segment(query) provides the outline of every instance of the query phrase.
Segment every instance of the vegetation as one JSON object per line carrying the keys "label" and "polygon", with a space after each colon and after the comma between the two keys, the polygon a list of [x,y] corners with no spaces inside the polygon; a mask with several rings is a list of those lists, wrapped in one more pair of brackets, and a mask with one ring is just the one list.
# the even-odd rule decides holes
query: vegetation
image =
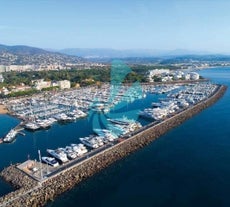
{"label": "vegetation", "polygon": [[60,88],[57,86],[51,86],[53,87],[49,87],[41,89],[41,91],[51,91],[58,90]]}
{"label": "vegetation", "polygon": [[[7,72],[3,74],[5,81],[1,86],[18,85],[22,83],[26,85],[32,86],[31,80],[40,79],[45,79],[43,80],[48,81],[71,80],[71,86],[75,86],[77,82],[82,86],[90,85],[99,82],[110,82],[110,67],[108,66],[103,68],[97,67],[90,69],[80,69],[82,70],[76,69],[67,70],[47,71],[41,71],[19,72]],[[132,66],[132,72],[127,75],[124,81],[125,83],[129,83],[137,81],[143,82],[147,81],[145,77],[146,72],[151,69],[155,69],[153,67],[140,65]]]}
{"label": "vegetation", "polygon": [[[18,72],[15,71],[2,73],[5,79],[4,83],[0,83],[0,88],[6,87],[11,89],[11,86],[15,86],[19,85],[23,83],[26,85],[33,87],[33,84],[31,80],[42,79],[46,81],[51,81],[70,80],[71,84],[71,87],[75,87],[77,83],[81,86],[95,85],[100,86],[105,82],[110,82],[111,78],[111,70],[109,66],[102,67],[95,67],[91,69],[80,69],[74,68],[70,70],[43,71]],[[123,83],[143,82],[147,82],[146,73],[150,70],[164,68],[174,69],[173,66],[169,67],[164,66],[148,65],[142,65],[136,64],[134,65],[129,65],[132,71],[127,75],[123,81]],[[40,92],[34,89],[29,90],[16,92],[12,92],[6,97],[13,97],[29,95]],[[59,87],[48,87],[41,90],[44,91],[48,91],[57,90]],[[154,77],[155,82],[161,81],[159,77]]]}
{"label": "vegetation", "polygon": [[31,89],[29,90],[14,92],[9,93],[11,94],[6,95],[6,97],[17,97],[21,96],[32,95],[36,93],[37,93],[39,92],[35,89]]}
{"label": "vegetation", "polygon": [[31,80],[39,79],[43,79],[47,81],[49,80],[53,81],[66,80],[70,80],[72,84],[73,85],[77,83],[83,83],[83,85],[88,81],[84,81],[88,79],[93,79],[94,81],[109,82],[110,78],[110,70],[108,69],[93,69],[81,70],[73,69],[71,70],[47,71],[41,71],[21,72],[7,72],[3,74],[3,75],[5,79],[5,84],[8,85],[18,85],[21,83],[23,83],[27,85],[32,86]]}
{"label": "vegetation", "polygon": [[162,78],[156,75],[154,76],[153,77],[154,82],[161,82],[162,80]]}

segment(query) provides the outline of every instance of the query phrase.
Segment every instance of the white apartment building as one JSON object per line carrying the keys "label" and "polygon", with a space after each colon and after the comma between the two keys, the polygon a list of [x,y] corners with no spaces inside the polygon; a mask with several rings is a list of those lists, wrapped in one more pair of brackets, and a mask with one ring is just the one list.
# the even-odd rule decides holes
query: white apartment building
{"label": "white apartment building", "polygon": [[33,86],[38,90],[42,90],[40,89],[51,87],[51,81],[44,81],[44,79],[37,79],[39,80],[34,80],[31,82],[35,85]]}
{"label": "white apartment building", "polygon": [[190,73],[190,79],[193,80],[198,80],[200,77],[198,73],[194,72],[190,72],[189,75]]}
{"label": "white apartment building", "polygon": [[4,81],[4,76],[3,78],[2,74],[0,74],[0,83],[3,83]]}
{"label": "white apartment building", "polygon": [[71,84],[69,80],[61,80],[63,81],[58,81],[58,85],[60,88],[61,89],[69,89],[71,86]]}

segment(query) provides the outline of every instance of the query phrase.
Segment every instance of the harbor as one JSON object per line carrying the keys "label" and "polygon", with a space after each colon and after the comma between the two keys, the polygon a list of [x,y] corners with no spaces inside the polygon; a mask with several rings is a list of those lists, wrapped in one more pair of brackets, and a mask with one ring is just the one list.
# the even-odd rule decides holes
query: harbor
{"label": "harbor", "polygon": [[[160,121],[155,121],[131,133],[130,136],[125,136],[123,140],[119,142],[117,140],[107,145],[101,146],[101,152],[99,147],[96,153],[91,156],[85,157],[80,162],[72,161],[62,165],[61,170],[50,174],[50,176],[46,177],[41,176],[40,179],[35,179],[27,174],[23,170],[18,168],[18,165],[13,165],[3,170],[1,174],[5,180],[12,183],[16,187],[20,189],[1,198],[1,202],[2,206],[21,206],[23,202],[27,206],[31,206],[36,205],[40,206],[44,205],[47,201],[52,199],[63,192],[71,188],[82,180],[90,176],[111,164],[115,161],[146,145],[172,128],[182,123],[186,120],[193,116],[217,101],[224,93],[227,87],[223,86],[217,86],[213,92],[201,100],[197,100],[197,102],[191,106],[168,114]],[[26,183],[32,183],[30,188],[21,182],[19,185],[19,180],[26,180]],[[21,179],[17,178],[21,175]],[[38,164],[37,168],[39,168]]]}
{"label": "harbor", "polygon": [[[128,104],[137,100],[141,100],[147,96],[145,95],[149,93],[156,94],[165,94],[178,89],[182,88],[183,85],[196,84],[207,88],[211,85],[207,85],[203,80],[198,82],[191,81],[189,82],[183,82],[176,84],[163,84],[139,85],[139,84],[131,86],[127,85],[113,85],[105,84],[98,88],[92,86],[56,93],[48,92],[34,96],[17,99],[13,99],[5,100],[4,103],[10,115],[17,118],[21,121],[20,127],[33,132],[39,130],[47,130],[57,123],[62,124],[67,124],[73,122],[89,117],[92,113],[97,112],[95,113],[109,114],[110,111],[115,109],[119,104],[124,103]],[[175,102],[175,107],[182,108],[181,105],[186,104],[193,104],[190,100],[186,100],[187,96],[179,98],[178,103]],[[9,131],[9,137],[5,139],[7,143],[14,140],[17,134],[16,130]],[[138,114],[144,117],[148,115],[148,108],[143,111]],[[162,117],[158,117],[158,119],[162,118],[167,115],[162,109],[158,114],[160,113]],[[153,119],[157,119],[157,116],[154,116]],[[173,97],[169,97],[173,101]],[[193,100],[194,104],[197,100]],[[196,95],[202,95],[201,93]]]}

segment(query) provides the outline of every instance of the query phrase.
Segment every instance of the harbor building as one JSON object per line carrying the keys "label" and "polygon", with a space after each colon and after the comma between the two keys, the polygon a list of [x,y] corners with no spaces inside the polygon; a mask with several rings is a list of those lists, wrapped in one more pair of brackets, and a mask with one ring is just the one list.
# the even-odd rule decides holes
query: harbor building
{"label": "harbor building", "polygon": [[0,83],[3,83],[4,81],[4,76],[3,78],[2,74],[0,74]]}
{"label": "harbor building", "polygon": [[189,75],[190,73],[190,79],[193,80],[198,80],[200,77],[198,73],[194,72],[190,72]]}
{"label": "harbor building", "polygon": [[34,84],[34,87],[38,90],[42,90],[40,89],[51,87],[51,81],[44,81],[44,79],[40,79],[36,80],[32,80],[32,84]]}
{"label": "harbor building", "polygon": [[169,69],[153,69],[155,70],[150,70],[148,73],[147,77],[149,81],[150,82],[154,82],[153,79],[154,76],[158,75],[169,74]]}
{"label": "harbor building", "polygon": [[68,89],[72,86],[71,85],[69,80],[61,80],[63,81],[58,81],[58,85],[60,88],[61,89]]}

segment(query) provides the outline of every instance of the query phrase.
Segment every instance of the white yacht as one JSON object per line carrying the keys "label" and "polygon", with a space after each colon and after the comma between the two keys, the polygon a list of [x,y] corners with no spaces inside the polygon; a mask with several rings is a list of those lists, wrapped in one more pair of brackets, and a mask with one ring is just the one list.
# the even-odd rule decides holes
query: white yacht
{"label": "white yacht", "polygon": [[73,144],[69,145],[71,146],[73,151],[77,153],[77,156],[80,156],[88,152],[87,148],[82,144],[81,143],[79,144]]}
{"label": "white yacht", "polygon": [[114,124],[125,125],[129,125],[131,123],[136,122],[134,120],[130,119],[126,118],[128,117],[123,116],[122,118],[108,119],[107,120]]}
{"label": "white yacht", "polygon": [[71,159],[71,160],[76,158],[77,156],[76,152],[73,151],[72,147],[68,146],[67,147],[63,149],[65,153],[66,153],[68,158]]}
{"label": "white yacht", "polygon": [[39,127],[43,129],[47,129],[51,127],[52,123],[47,119],[43,119],[45,120],[37,120],[36,123]]}
{"label": "white yacht", "polygon": [[29,122],[24,125],[25,129],[31,130],[34,131],[40,129],[40,126],[37,124],[33,122]]}
{"label": "white yacht", "polygon": [[106,129],[94,129],[94,131],[98,136],[103,137],[105,138],[103,139],[110,141],[114,141],[117,137],[118,139],[118,136],[110,130]]}
{"label": "white yacht", "polygon": [[65,154],[63,150],[58,148],[59,149],[54,150],[50,149],[47,149],[47,153],[50,155],[63,163],[67,162],[68,160],[66,153]]}
{"label": "white yacht", "polygon": [[43,162],[47,164],[52,166],[53,167],[58,167],[59,165],[59,163],[54,159],[56,158],[50,157],[43,157],[41,158]]}
{"label": "white yacht", "polygon": [[87,146],[95,149],[99,147],[101,144],[99,144],[98,140],[95,139],[95,136],[88,136],[90,137],[79,138],[81,142]]}

